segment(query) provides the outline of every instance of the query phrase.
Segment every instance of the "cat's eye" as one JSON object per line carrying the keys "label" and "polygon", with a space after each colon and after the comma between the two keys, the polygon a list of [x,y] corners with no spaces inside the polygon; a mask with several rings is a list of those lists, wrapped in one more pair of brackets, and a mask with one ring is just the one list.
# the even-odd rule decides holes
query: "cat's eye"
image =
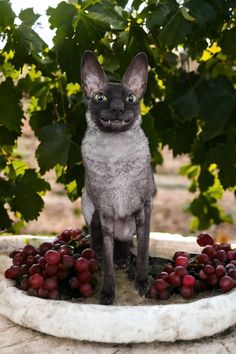
{"label": "cat's eye", "polygon": [[136,94],[131,93],[130,92],[126,98],[126,102],[131,103],[135,103],[137,99],[138,98],[134,95]]}
{"label": "cat's eye", "polygon": [[101,92],[99,92],[95,94],[94,99],[98,102],[106,102],[107,100],[107,98],[105,94]]}

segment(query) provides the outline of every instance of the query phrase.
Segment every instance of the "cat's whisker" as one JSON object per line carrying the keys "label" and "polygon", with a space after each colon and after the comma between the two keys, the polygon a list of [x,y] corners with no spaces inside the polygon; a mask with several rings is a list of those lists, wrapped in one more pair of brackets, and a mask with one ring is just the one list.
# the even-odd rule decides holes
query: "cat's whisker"
{"label": "cat's whisker", "polygon": [[111,121],[109,119],[108,123],[110,127],[111,124]]}
{"label": "cat's whisker", "polygon": [[124,125],[124,121],[122,121],[122,127]]}

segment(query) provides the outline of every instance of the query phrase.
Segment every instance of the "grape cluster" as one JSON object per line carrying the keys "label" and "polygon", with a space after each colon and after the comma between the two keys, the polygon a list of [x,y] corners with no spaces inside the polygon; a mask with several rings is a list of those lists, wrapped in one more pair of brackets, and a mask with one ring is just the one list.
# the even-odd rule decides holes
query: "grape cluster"
{"label": "grape cluster", "polygon": [[192,257],[189,253],[180,251],[175,253],[172,260],[164,265],[163,269],[159,275],[153,282],[148,292],[147,297],[152,298],[158,298],[166,301],[173,293],[180,293],[183,297],[187,299],[192,297],[196,291],[198,292],[210,289],[219,289],[225,293],[232,289],[236,284],[236,250],[232,249],[230,244],[222,244],[214,243],[214,239],[207,233],[200,233],[197,238],[197,242],[199,246],[204,247],[201,253]]}
{"label": "grape cluster", "polygon": [[15,281],[18,288],[26,291],[30,295],[48,299],[56,299],[69,298],[83,296],[88,297],[92,295],[95,282],[94,273],[99,269],[99,263],[95,252],[89,247],[88,238],[82,233],[80,229],[75,228],[71,229],[67,229],[57,236],[53,242],[43,242],[37,249],[33,246],[29,244],[22,249],[12,251],[9,256],[12,258],[13,265],[5,271],[5,277]]}

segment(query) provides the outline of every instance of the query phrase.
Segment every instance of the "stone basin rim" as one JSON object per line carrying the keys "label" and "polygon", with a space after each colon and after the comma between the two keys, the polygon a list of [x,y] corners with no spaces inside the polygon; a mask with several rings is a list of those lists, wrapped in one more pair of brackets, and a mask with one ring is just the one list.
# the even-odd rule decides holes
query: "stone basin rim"
{"label": "stone basin rim", "polygon": [[[37,298],[30,297],[13,286],[11,281],[5,279],[1,275],[0,284],[0,313],[17,324],[59,337],[107,343],[135,343],[159,341],[191,340],[213,335],[222,331],[230,327],[236,323],[236,306],[235,301],[236,289],[231,290],[229,293],[196,300],[185,304],[141,305],[117,305],[107,306],[96,304],[86,304],[74,303],[63,301],[53,301]],[[30,308],[26,308],[30,298],[33,302]],[[59,321],[63,317],[64,325]],[[113,331],[110,330],[112,325]]]}

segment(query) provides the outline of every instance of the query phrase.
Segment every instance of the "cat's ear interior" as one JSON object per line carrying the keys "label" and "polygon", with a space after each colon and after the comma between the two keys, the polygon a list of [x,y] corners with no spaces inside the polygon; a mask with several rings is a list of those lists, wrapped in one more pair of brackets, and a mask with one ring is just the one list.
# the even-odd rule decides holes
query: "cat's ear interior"
{"label": "cat's ear interior", "polygon": [[141,53],[137,54],[129,66],[124,75],[121,82],[124,85],[132,92],[137,95],[140,99],[142,97],[146,89],[148,76],[148,64],[147,57],[145,53],[141,52]]}
{"label": "cat's ear interior", "polygon": [[86,97],[89,98],[96,92],[102,89],[106,84],[108,80],[107,79],[106,75],[97,60],[95,56],[91,51],[87,50],[84,54],[81,64],[81,76],[82,88]]}

